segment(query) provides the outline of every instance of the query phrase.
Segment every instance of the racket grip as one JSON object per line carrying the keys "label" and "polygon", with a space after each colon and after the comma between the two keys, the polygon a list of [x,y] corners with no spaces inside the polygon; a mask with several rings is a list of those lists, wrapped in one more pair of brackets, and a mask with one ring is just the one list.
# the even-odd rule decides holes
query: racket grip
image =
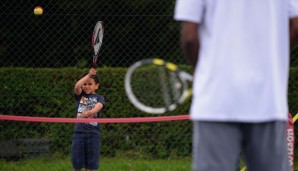
{"label": "racket grip", "polygon": [[91,68],[95,69],[96,67],[96,61],[93,61],[91,67]]}
{"label": "racket grip", "polygon": [[91,68],[94,68],[95,70],[97,63],[97,55],[95,54],[93,54],[92,61]]}

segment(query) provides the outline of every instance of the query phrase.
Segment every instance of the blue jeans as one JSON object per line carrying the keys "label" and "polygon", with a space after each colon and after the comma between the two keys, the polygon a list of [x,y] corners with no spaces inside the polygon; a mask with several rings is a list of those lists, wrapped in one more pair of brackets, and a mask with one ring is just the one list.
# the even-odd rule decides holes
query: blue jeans
{"label": "blue jeans", "polygon": [[100,148],[100,136],[99,134],[91,133],[74,133],[71,149],[71,158],[74,170],[75,169],[80,169],[84,168],[92,170],[98,169],[99,168]]}

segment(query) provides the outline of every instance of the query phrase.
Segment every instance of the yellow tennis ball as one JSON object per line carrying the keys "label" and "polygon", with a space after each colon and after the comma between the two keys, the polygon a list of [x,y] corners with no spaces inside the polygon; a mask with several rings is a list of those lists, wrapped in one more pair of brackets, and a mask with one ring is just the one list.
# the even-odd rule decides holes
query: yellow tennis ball
{"label": "yellow tennis ball", "polygon": [[39,6],[36,6],[34,9],[34,14],[38,16],[43,14],[43,8]]}

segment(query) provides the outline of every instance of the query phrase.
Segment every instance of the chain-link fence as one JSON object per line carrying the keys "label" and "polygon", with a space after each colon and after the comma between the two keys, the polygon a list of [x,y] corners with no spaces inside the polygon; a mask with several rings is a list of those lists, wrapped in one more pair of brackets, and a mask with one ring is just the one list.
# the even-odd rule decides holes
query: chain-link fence
{"label": "chain-link fence", "polygon": [[[1,91],[2,98],[0,108],[2,114],[39,117],[60,118],[75,118],[75,101],[73,97],[73,87],[79,76],[90,67],[92,55],[91,39],[93,28],[98,20],[103,21],[105,29],[103,44],[100,51],[97,70],[101,81],[101,87],[98,93],[104,95],[106,99],[106,109],[101,113],[101,118],[114,118],[147,117],[149,116],[134,108],[126,98],[123,83],[126,67],[141,59],[157,57],[180,64],[186,63],[181,56],[179,45],[179,25],[173,19],[175,1],[163,0],[159,1],[145,0],[108,0],[87,0],[71,1],[67,0],[49,1],[36,0],[38,1],[13,0],[2,2],[0,11],[1,23],[0,34],[0,64],[2,68],[1,74],[1,82],[4,87]],[[121,123],[101,124],[101,155],[100,170],[190,170],[191,130],[191,125],[189,121],[173,121],[171,122]],[[70,159],[70,150],[74,125],[69,123],[57,123],[0,121],[1,134],[0,139],[1,148],[0,153],[1,163],[0,170],[72,170]],[[33,11],[36,6],[41,6],[44,11],[43,15],[35,16]],[[4,160],[15,160],[19,163],[27,163],[13,167],[14,163],[5,163]],[[177,111],[176,114],[185,114],[188,110],[187,104],[183,109]]]}
{"label": "chain-link fence", "polygon": [[[125,95],[123,78],[127,67],[141,59],[159,57],[177,64],[187,64],[182,56],[179,44],[179,23],[173,20],[175,0],[78,0],[74,1],[70,0],[3,0],[0,6],[0,62],[1,90],[0,113],[7,115],[13,115],[64,118],[75,118],[75,101],[73,97],[73,87],[81,73],[87,71],[90,66],[92,58],[91,35],[96,22],[100,20],[104,22],[105,30],[103,44],[99,53],[98,70],[101,82],[101,87],[98,93],[105,96],[107,106],[100,117],[105,118],[117,118],[144,117],[149,116],[134,108],[130,103]],[[191,123],[187,121],[170,121],[172,122],[121,123],[101,124],[101,170],[190,170],[191,146]],[[72,170],[70,159],[70,151],[73,129],[73,124],[65,123],[23,122],[0,121],[0,170]],[[293,115],[298,112],[298,96],[297,73],[298,59],[296,54],[298,49],[293,49],[291,56],[291,74],[289,89],[289,99],[290,111]],[[180,115],[188,112],[189,102],[174,112],[165,115]],[[34,16],[33,9],[37,6],[41,6],[45,12],[40,16]],[[5,163],[4,160],[16,160],[21,163],[18,167],[13,163]]]}
{"label": "chain-link fence", "polygon": [[[17,1],[13,2],[11,1],[2,3],[1,14],[1,66],[32,67],[49,67],[86,66],[86,61],[91,55],[91,34],[96,21],[103,20],[105,27],[104,43],[101,50],[99,65],[112,67],[127,66],[140,59],[157,56],[170,60],[176,59],[180,62],[178,41],[179,35],[177,24],[173,19],[174,1],[160,0],[162,1],[144,0],[129,0],[111,1],[101,0],[97,1],[89,0],[70,1],[66,0],[56,1]],[[36,5],[43,7],[45,13],[41,16],[34,16],[33,10]]]}

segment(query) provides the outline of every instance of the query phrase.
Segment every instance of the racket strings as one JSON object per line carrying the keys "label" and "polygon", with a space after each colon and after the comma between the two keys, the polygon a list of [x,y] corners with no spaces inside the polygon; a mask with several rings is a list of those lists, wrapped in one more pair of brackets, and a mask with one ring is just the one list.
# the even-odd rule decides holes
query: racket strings
{"label": "racket strings", "polygon": [[94,44],[101,43],[102,41],[102,34],[101,30],[103,29],[99,28],[97,33],[96,34],[97,36],[95,38]]}
{"label": "racket strings", "polygon": [[160,79],[162,90],[163,95],[164,99],[164,106],[167,108],[173,104],[179,103],[178,102],[182,94],[182,83],[181,83],[179,78],[178,78],[176,73],[167,69],[164,67],[160,67],[159,71],[160,75]]}
{"label": "racket strings", "polygon": [[173,95],[173,99],[175,103],[177,103],[182,94],[182,84],[179,78],[178,78],[176,73],[172,72],[170,72],[170,76],[171,90],[171,94]]}
{"label": "racket strings", "polygon": [[103,22],[102,21],[98,21],[96,24],[96,25],[93,31],[92,38],[92,46],[94,51],[92,64],[94,68],[96,66],[98,57],[98,53],[102,45],[103,36],[104,32]]}
{"label": "racket strings", "polygon": [[170,95],[168,87],[169,87],[168,82],[166,80],[167,75],[166,71],[164,67],[159,67],[159,71],[160,83],[162,91],[163,98],[165,105],[165,106],[167,109],[170,104],[171,104]]}
{"label": "racket strings", "polygon": [[177,103],[182,93],[181,83],[179,78],[178,78],[176,73],[169,70],[162,66],[158,66],[150,64],[148,64],[140,67],[135,70],[132,75],[131,80],[131,87],[133,92],[136,97],[142,104],[156,108],[167,108],[173,104]]}

